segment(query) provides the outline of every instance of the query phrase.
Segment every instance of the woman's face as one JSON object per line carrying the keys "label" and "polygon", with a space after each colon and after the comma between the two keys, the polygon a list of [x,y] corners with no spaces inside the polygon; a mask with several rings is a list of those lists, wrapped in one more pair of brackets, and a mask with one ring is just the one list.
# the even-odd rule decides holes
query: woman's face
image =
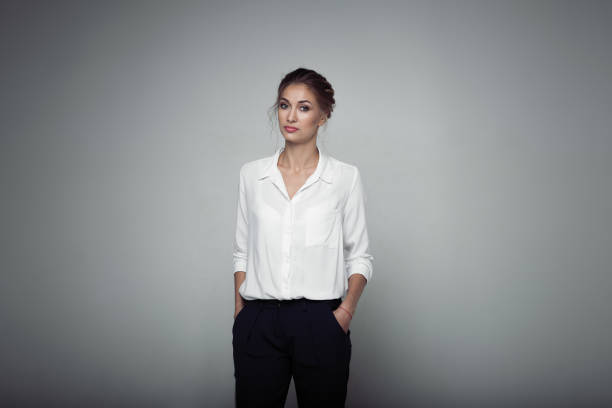
{"label": "woman's face", "polygon": [[286,140],[291,142],[302,143],[310,140],[315,137],[318,131],[318,127],[324,124],[326,120],[326,115],[320,108],[313,92],[309,90],[307,86],[303,84],[291,84],[284,89],[279,99],[278,108],[278,119],[281,132]]}

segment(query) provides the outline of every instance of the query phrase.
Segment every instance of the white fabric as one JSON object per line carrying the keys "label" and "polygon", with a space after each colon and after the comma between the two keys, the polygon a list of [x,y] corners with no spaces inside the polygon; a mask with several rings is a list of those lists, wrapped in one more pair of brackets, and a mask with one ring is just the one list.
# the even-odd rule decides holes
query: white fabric
{"label": "white fabric", "polygon": [[348,278],[355,273],[361,274],[370,282],[372,274],[374,257],[369,253],[369,242],[366,221],[366,198],[358,168],[329,156],[320,147],[317,168],[290,200],[281,172],[277,166],[279,155],[284,150],[284,146],[277,149],[275,155],[245,163],[240,170],[236,228],[233,250],[233,270],[246,272],[246,278],[239,288],[240,295],[246,299],[292,299],[305,297],[311,299],[330,299],[344,297],[348,288]]}

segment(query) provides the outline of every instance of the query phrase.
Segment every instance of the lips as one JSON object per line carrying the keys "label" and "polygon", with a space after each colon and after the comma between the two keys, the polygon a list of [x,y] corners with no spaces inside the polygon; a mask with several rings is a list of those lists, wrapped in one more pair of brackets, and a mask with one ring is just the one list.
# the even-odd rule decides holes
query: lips
{"label": "lips", "polygon": [[288,126],[284,126],[285,130],[291,133],[296,131],[299,129],[297,128]]}

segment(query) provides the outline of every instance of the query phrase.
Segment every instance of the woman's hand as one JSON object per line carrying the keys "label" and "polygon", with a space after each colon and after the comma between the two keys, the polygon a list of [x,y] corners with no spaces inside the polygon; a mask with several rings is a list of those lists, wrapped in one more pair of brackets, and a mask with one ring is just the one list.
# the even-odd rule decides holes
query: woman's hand
{"label": "woman's hand", "polygon": [[341,308],[338,308],[333,311],[334,316],[341,326],[346,334],[348,333],[349,326],[352,319],[350,315],[345,311]]}
{"label": "woman's hand", "polygon": [[236,317],[240,312],[244,306],[244,304],[238,304],[235,306],[234,321]]}

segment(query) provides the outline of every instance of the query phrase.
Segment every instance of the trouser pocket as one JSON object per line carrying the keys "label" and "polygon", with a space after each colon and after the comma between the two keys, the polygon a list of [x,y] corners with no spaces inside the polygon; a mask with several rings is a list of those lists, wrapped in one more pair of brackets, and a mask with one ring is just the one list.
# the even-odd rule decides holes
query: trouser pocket
{"label": "trouser pocket", "polygon": [[254,324],[260,312],[261,308],[254,304],[249,304],[247,303],[235,318],[232,329],[232,344],[235,351],[241,351],[246,350]]}
{"label": "trouser pocket", "polygon": [[317,353],[317,358],[320,365],[342,367],[347,366],[350,359],[351,350],[350,329],[346,333],[336,318],[333,312],[337,307],[340,302],[323,302],[312,309],[310,316],[311,316],[313,333],[313,340]]}

